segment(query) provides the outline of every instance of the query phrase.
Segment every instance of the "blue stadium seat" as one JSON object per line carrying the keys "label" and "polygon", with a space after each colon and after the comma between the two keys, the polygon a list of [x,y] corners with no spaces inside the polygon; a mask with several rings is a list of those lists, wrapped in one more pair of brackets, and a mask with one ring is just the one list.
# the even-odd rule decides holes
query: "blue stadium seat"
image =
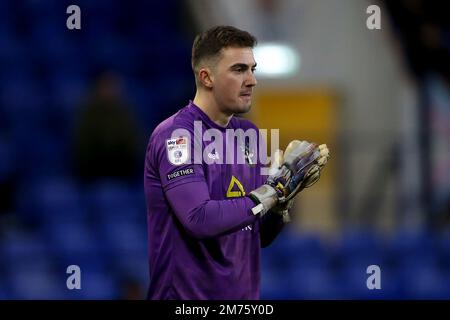
{"label": "blue stadium seat", "polygon": [[[266,295],[282,299],[284,298],[293,299],[317,299],[338,298],[339,294],[338,289],[335,285],[335,281],[332,269],[330,263],[328,248],[318,234],[310,233],[297,233],[287,232],[280,235],[271,246],[263,250],[262,254],[263,282],[263,289]],[[264,285],[264,276],[268,277],[267,283]]]}
{"label": "blue stadium seat", "polygon": [[[28,70],[31,65],[30,61],[27,60],[28,47],[25,43],[20,41],[14,34],[14,27],[10,23],[12,22],[7,19],[2,21],[3,26],[0,30],[0,63],[3,63],[2,68],[2,72],[13,70],[12,66],[16,67],[16,71],[20,73],[20,72],[24,70]],[[4,74],[1,74],[0,77],[4,77]],[[3,82],[6,80],[2,78]]]}
{"label": "blue stadium seat", "polygon": [[0,267],[1,274],[5,277],[0,282],[0,288],[3,284],[4,293],[7,299],[44,299],[57,298],[57,295],[47,295],[49,292],[44,287],[41,294],[37,288],[26,288],[26,282],[30,281],[29,285],[33,285],[35,277],[41,277],[47,275],[52,272],[53,265],[51,257],[46,249],[45,245],[40,239],[33,236],[26,236],[16,234],[4,241],[0,247],[2,252],[0,256],[2,263],[3,271]]}
{"label": "blue stadium seat", "polygon": [[100,42],[98,39],[95,47],[92,47],[92,57],[97,65],[105,65],[120,73],[129,74],[136,71],[140,66],[140,62],[138,58],[137,46],[135,45],[127,39],[119,36],[112,37],[112,34],[102,35]]}
{"label": "blue stadium seat", "polygon": [[383,269],[388,267],[385,254],[386,248],[381,240],[382,236],[377,234],[371,230],[357,229],[349,229],[342,232],[340,238],[333,246],[332,261],[335,270],[340,276],[349,286],[350,293],[346,292],[351,296],[355,296],[367,294],[367,298],[375,297],[373,292],[368,292],[365,282],[368,276],[366,272],[368,266],[376,265]]}
{"label": "blue stadium seat", "polygon": [[276,268],[262,267],[261,284],[261,290],[260,295],[261,299],[270,300],[279,300],[296,299],[295,291],[293,293],[290,285],[291,281],[283,272]]}
{"label": "blue stadium seat", "polygon": [[[59,68],[69,64],[78,59],[80,59],[73,54],[77,53],[81,54],[82,50],[77,50],[77,42],[70,38],[71,35],[65,27],[66,22],[66,18],[64,14],[59,14],[54,17],[52,16],[46,19],[42,17],[38,20],[33,22],[38,26],[33,28],[29,37],[29,42],[33,45],[33,49],[29,54],[33,59],[33,60],[42,64],[47,68]],[[58,24],[61,28],[55,28]]]}
{"label": "blue stadium seat", "polygon": [[3,267],[7,269],[15,269],[28,268],[31,262],[35,268],[43,265],[43,268],[51,266],[49,257],[50,251],[48,245],[39,234],[25,234],[15,231],[14,232],[10,231],[4,238],[0,244],[0,249],[3,262]]}
{"label": "blue stadium seat", "polygon": [[374,231],[365,229],[349,229],[342,231],[341,236],[337,244],[338,249],[342,255],[357,255],[359,256],[373,253],[374,254],[379,254],[380,251],[383,250],[382,245],[380,239],[383,235],[377,235]]}
{"label": "blue stadium seat", "polygon": [[286,232],[281,233],[270,246],[263,251],[263,256],[268,253],[273,257],[272,263],[275,267],[279,266],[287,269],[290,266],[294,266],[295,261],[301,261],[304,263],[323,263],[328,258],[327,249],[321,238],[317,234],[303,233],[298,234],[293,232],[287,232],[290,230],[286,230]]}
{"label": "blue stadium seat", "polygon": [[120,257],[124,254],[129,254],[146,255],[147,249],[147,237],[145,220],[140,224],[130,219],[125,219],[117,220],[111,219],[108,221],[104,221],[99,225],[101,234],[110,248],[116,252]]}
{"label": "blue stadium seat", "polygon": [[13,299],[65,299],[65,282],[59,281],[50,270],[36,270],[38,271],[31,270],[27,271],[13,272],[7,276],[10,284]]}
{"label": "blue stadium seat", "polygon": [[422,261],[416,261],[417,263],[412,262],[399,270],[399,275],[400,275],[404,291],[404,296],[409,299],[450,299],[449,285],[443,280],[448,280],[439,268],[433,263],[425,263]]}
{"label": "blue stadium seat", "polygon": [[17,165],[21,168],[20,172],[23,177],[28,179],[32,178],[39,179],[47,176],[64,175],[67,171],[69,166],[68,159],[67,145],[61,135],[55,134],[39,129],[33,130],[31,126],[28,130],[22,129],[14,130],[14,140],[17,153]]}
{"label": "blue stadium seat", "polygon": [[0,244],[0,256],[2,260],[2,273],[5,277],[5,281],[4,285],[7,287],[9,299],[56,299],[61,298],[62,284],[58,284],[54,276],[55,270],[55,266],[48,243],[37,233],[28,233],[10,228],[6,233],[3,240]]}
{"label": "blue stadium seat", "polygon": [[438,251],[437,240],[435,234],[426,230],[397,230],[390,241],[390,246],[387,252],[389,261],[394,264],[402,264],[402,261],[413,261],[418,259],[421,261],[436,261],[438,257]]}
{"label": "blue stadium seat", "polygon": [[47,244],[41,236],[37,233],[30,234],[19,231],[8,231],[6,235],[2,239],[0,246],[2,252],[4,256],[8,259],[14,260],[28,257],[29,256],[43,256],[49,253]]}
{"label": "blue stadium seat", "polygon": [[72,66],[59,68],[59,70],[51,71],[50,75],[49,84],[51,91],[49,94],[54,110],[51,110],[54,115],[56,122],[64,124],[61,128],[63,130],[67,129],[70,132],[65,132],[72,134],[71,129],[72,129],[78,115],[78,112],[89,93],[87,78],[85,74],[88,71],[83,71],[82,67],[78,68],[75,62],[75,67],[79,70],[72,70]]}
{"label": "blue stadium seat", "polygon": [[49,177],[30,180],[27,184],[22,186],[21,190],[17,193],[16,206],[20,215],[27,221],[40,225],[56,221],[64,221],[68,222],[86,220],[87,218],[87,211],[79,191],[72,179],[64,177]]}
{"label": "blue stadium seat", "polygon": [[145,219],[145,211],[142,211],[142,204],[143,193],[142,189],[134,188],[127,184],[122,183],[109,180],[103,180],[90,187],[86,191],[86,198],[94,215],[104,220],[115,220],[119,219],[124,220],[128,220]]}
{"label": "blue stadium seat", "polygon": [[98,240],[89,226],[83,222],[77,221],[69,221],[65,222],[62,220],[51,223],[47,223],[44,228],[45,234],[48,239],[52,243],[52,247],[59,253],[64,253],[69,256],[73,254],[82,254],[98,248],[97,246]]}
{"label": "blue stadium seat", "polygon": [[310,264],[311,265],[297,265],[298,269],[286,275],[287,279],[286,280],[290,282],[291,290],[294,294],[296,299],[341,299],[342,297],[340,292],[340,288],[336,286],[336,280],[333,274],[326,264],[318,264],[314,265]]}
{"label": "blue stadium seat", "polygon": [[65,270],[69,265],[76,265],[80,267],[83,272],[95,272],[99,273],[106,272],[112,268],[113,261],[108,257],[107,253],[109,249],[103,241],[103,239],[94,234],[90,227],[80,223],[60,223],[53,224],[46,226],[46,237],[52,245],[53,258],[59,269]]}
{"label": "blue stadium seat", "polygon": [[4,108],[6,115],[11,122],[23,122],[27,124],[34,123],[43,123],[45,118],[40,114],[41,110],[45,103],[45,98],[43,94],[43,89],[40,84],[35,82],[29,74],[24,73],[22,74],[17,74],[14,76],[8,76],[3,85],[0,91],[0,103]]}
{"label": "blue stadium seat", "polygon": [[406,230],[396,233],[391,244],[392,247],[390,251],[391,259],[397,271],[398,277],[401,281],[404,297],[412,299],[440,299],[448,297],[448,287],[442,279],[446,271],[441,268],[444,266],[439,255],[439,245],[435,234],[426,230],[410,231],[412,230]]}

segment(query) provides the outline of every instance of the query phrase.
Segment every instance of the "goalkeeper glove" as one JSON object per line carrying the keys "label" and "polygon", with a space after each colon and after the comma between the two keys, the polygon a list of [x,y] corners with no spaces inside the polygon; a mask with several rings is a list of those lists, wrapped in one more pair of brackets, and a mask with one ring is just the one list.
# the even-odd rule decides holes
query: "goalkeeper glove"
{"label": "goalkeeper glove", "polygon": [[263,215],[268,211],[277,205],[286,205],[287,211],[292,204],[287,204],[291,200],[303,189],[309,187],[319,180],[320,175],[320,171],[326,163],[329,156],[329,152],[326,145],[318,145],[303,141],[293,140],[287,148],[283,163],[278,169],[269,176],[265,184],[251,192],[249,196],[259,204],[252,209],[252,213]]}
{"label": "goalkeeper glove", "polygon": [[[284,224],[290,222],[291,220],[289,213],[294,203],[294,198],[288,201],[280,204],[275,205],[270,211],[281,216],[282,216]],[[280,168],[283,163],[283,156],[282,151],[278,149],[274,154],[274,159],[269,170],[269,175],[275,174]],[[294,145],[292,141],[288,146],[285,151],[285,155],[291,152]]]}

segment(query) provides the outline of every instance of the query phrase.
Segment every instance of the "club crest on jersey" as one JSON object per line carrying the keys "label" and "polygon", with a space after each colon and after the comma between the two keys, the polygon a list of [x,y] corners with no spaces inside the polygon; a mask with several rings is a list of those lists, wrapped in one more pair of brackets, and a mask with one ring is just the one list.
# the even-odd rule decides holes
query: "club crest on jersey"
{"label": "club crest on jersey", "polygon": [[253,167],[256,165],[255,154],[250,148],[249,142],[247,139],[244,146],[241,145],[241,150],[244,154],[245,158],[245,161],[248,166]]}
{"label": "club crest on jersey", "polygon": [[167,139],[166,144],[167,153],[169,162],[174,165],[181,165],[187,163],[189,156],[189,143],[188,137],[182,137]]}

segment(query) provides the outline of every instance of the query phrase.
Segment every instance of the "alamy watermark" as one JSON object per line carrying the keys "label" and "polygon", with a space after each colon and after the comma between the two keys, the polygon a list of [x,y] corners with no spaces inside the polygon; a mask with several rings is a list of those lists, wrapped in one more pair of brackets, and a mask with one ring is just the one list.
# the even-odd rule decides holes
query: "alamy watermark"
{"label": "alamy watermark", "polygon": [[66,281],[66,285],[69,290],[80,289],[81,289],[81,270],[79,266],[77,265],[71,265],[67,267],[66,272],[67,274],[71,274],[69,275]]}
{"label": "alamy watermark", "polygon": [[[194,127],[193,136],[189,130],[181,128],[173,131],[170,138],[165,141],[168,160],[174,165],[195,164],[200,164],[205,163],[209,165],[216,164],[246,164],[250,166],[261,165],[261,175],[268,175],[269,169],[267,166],[273,160],[267,153],[267,146],[268,130],[249,128],[244,131],[243,129],[226,129],[225,132],[214,128],[210,128],[203,131],[202,121],[194,121]],[[270,136],[271,153],[272,157],[279,148],[279,129],[270,129]]]}
{"label": "alamy watermark", "polygon": [[[381,30],[381,8],[377,5],[371,5],[366,8],[366,13],[369,15],[366,21],[366,25],[369,30]],[[75,30],[73,29],[81,30],[81,8],[77,5],[69,5],[66,10],[66,13],[71,15],[66,19],[66,27],[70,30]]]}
{"label": "alamy watermark", "polygon": [[66,19],[66,27],[70,30],[76,29],[79,30],[81,29],[81,10],[79,6],[77,5],[71,5],[67,7],[66,12],[66,13],[71,15]]}
{"label": "alamy watermark", "polygon": [[370,290],[379,289],[377,290],[381,289],[381,270],[379,266],[377,265],[371,265],[367,267],[366,272],[366,273],[370,275],[367,279],[366,284],[367,288]]}
{"label": "alamy watermark", "polygon": [[366,13],[371,15],[366,19],[366,25],[369,30],[380,30],[381,28],[381,10],[379,6],[377,5],[371,5],[367,7],[366,12]]}

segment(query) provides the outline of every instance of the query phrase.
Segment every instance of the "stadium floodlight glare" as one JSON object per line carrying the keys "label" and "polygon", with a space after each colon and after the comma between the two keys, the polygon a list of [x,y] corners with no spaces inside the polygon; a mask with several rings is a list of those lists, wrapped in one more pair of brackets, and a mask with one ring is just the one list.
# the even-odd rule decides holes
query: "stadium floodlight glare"
{"label": "stadium floodlight glare", "polygon": [[280,78],[287,77],[297,72],[300,66],[300,56],[298,52],[290,46],[282,43],[260,43],[254,49],[254,54],[257,65],[257,77],[276,78]]}

